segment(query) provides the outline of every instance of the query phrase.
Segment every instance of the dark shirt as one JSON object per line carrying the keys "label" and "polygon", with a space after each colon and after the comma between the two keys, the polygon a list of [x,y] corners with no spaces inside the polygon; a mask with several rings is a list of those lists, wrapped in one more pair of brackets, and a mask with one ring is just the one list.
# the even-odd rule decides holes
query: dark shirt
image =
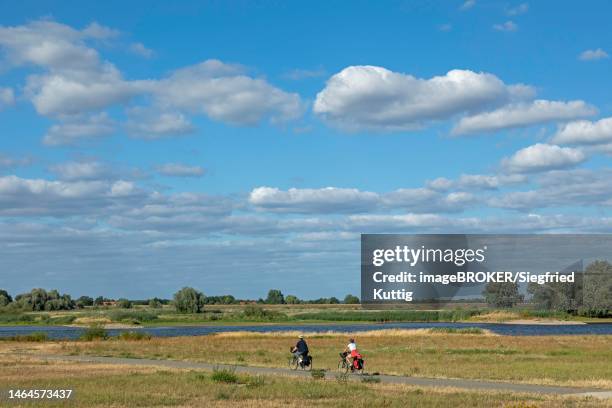
{"label": "dark shirt", "polygon": [[297,351],[302,354],[305,354],[309,352],[308,347],[306,343],[303,339],[301,339],[297,342],[296,347]]}

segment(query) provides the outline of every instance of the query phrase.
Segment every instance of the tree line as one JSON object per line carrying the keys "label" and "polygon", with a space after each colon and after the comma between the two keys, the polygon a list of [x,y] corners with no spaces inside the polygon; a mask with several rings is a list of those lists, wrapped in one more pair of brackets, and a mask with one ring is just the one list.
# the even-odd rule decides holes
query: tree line
{"label": "tree line", "polygon": [[279,289],[271,289],[265,299],[251,300],[238,299],[231,295],[213,296],[206,296],[199,290],[189,287],[185,287],[175,293],[172,299],[153,298],[145,300],[130,300],[126,298],[113,299],[101,296],[96,297],[84,296],[74,299],[68,294],[61,294],[56,290],[47,290],[40,288],[36,288],[27,293],[17,295],[13,298],[6,290],[0,288],[0,310],[9,311],[52,311],[82,309],[86,307],[100,307],[111,306],[126,309],[130,309],[137,305],[144,305],[153,308],[160,308],[164,305],[172,304],[178,312],[187,313],[198,313],[203,311],[205,305],[260,304],[359,304],[359,298],[350,294],[341,301],[335,297],[310,300],[302,300],[293,295],[284,296]]}
{"label": "tree line", "polygon": [[[530,297],[529,301],[541,310],[549,310],[592,317],[607,317],[612,315],[612,264],[606,261],[594,261],[586,267],[583,273],[576,273],[574,283],[550,283],[544,284],[530,283],[527,287],[527,293]],[[519,291],[519,286],[515,283],[488,283],[485,288],[483,295],[490,306],[501,308],[509,308],[523,302],[526,298]]]}

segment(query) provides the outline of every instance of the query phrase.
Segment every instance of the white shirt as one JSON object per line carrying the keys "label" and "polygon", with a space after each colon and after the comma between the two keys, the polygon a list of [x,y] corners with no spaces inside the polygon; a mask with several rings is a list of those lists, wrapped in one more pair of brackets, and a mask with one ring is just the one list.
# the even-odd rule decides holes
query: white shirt
{"label": "white shirt", "polygon": [[356,350],[357,348],[356,344],[354,343],[349,343],[347,347],[348,347],[349,351],[351,351],[351,352]]}

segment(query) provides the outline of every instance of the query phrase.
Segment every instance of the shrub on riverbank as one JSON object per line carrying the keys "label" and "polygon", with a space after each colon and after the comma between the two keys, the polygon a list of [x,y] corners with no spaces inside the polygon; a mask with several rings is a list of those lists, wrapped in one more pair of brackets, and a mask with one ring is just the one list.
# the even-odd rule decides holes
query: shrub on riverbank
{"label": "shrub on riverbank", "polygon": [[80,339],[86,341],[100,340],[104,340],[108,339],[109,335],[104,326],[97,324],[89,326],[81,336]]}
{"label": "shrub on riverbank", "polygon": [[12,324],[33,323],[35,320],[35,316],[27,314],[19,313],[21,314],[9,313],[0,313],[0,324]]}
{"label": "shrub on riverbank", "polygon": [[35,332],[25,335],[19,335],[7,337],[0,337],[0,340],[5,341],[28,342],[43,342],[48,340],[48,335],[43,332]]}

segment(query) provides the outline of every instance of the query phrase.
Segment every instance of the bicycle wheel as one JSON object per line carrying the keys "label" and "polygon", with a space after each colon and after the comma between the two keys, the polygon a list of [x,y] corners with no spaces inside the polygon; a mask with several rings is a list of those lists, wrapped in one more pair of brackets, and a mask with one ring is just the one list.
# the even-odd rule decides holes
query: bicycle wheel
{"label": "bicycle wheel", "polygon": [[293,357],[289,359],[289,368],[293,370],[297,370],[299,364],[298,361],[299,360],[295,357]]}
{"label": "bicycle wheel", "polygon": [[309,358],[309,364],[307,366],[303,366],[303,368],[305,371],[309,371],[312,370],[313,362],[313,360],[311,356]]}
{"label": "bicycle wheel", "polygon": [[349,366],[344,359],[340,359],[338,363],[338,371],[343,373],[347,373],[350,367]]}
{"label": "bicycle wheel", "polygon": [[359,369],[355,369],[354,372],[358,374],[363,375],[364,371],[365,363],[362,359],[361,364],[361,368]]}

